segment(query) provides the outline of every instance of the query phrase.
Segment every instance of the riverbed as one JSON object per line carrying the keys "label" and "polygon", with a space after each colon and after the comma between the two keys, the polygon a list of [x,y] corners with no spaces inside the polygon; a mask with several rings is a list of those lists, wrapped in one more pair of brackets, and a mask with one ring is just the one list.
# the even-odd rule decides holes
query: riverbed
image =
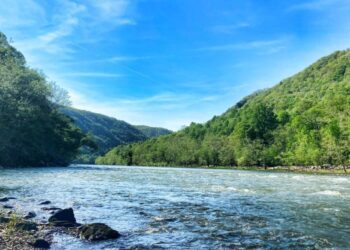
{"label": "riverbed", "polygon": [[10,203],[20,212],[34,211],[39,215],[37,220],[46,219],[49,215],[41,210],[40,201],[50,200],[53,206],[64,208],[70,207],[74,209],[77,220],[82,223],[103,222],[122,233],[122,237],[116,240],[97,243],[91,243],[61,234],[55,235],[52,249],[230,249],[261,248],[265,249],[306,248],[314,249],[333,248],[350,248],[350,176],[316,175],[227,170],[107,166],[77,165],[65,168],[54,168],[0,169],[0,196],[12,196],[17,197]]}

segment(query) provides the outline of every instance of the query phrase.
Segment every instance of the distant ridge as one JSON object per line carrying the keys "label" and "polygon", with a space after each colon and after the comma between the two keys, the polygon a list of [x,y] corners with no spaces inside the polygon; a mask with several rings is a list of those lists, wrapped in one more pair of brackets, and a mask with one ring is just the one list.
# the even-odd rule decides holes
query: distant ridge
{"label": "distant ridge", "polygon": [[132,125],[139,130],[145,135],[149,138],[152,138],[172,133],[173,131],[164,128],[158,127],[153,127],[142,125]]}
{"label": "distant ridge", "polygon": [[67,107],[61,107],[61,111],[66,115],[73,119],[74,123],[84,132],[90,134],[96,142],[98,146],[98,151],[94,154],[86,152],[83,156],[79,158],[79,161],[88,162],[92,162],[97,155],[103,154],[115,146],[137,142],[143,141],[149,138],[171,133],[171,131],[163,128],[156,128],[145,126],[134,126],[124,121],[104,115],[88,111]]}

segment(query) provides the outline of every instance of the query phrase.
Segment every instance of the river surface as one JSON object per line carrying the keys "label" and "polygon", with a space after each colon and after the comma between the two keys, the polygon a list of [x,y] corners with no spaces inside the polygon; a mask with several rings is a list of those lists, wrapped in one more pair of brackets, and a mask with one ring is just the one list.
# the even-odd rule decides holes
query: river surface
{"label": "river surface", "polygon": [[39,214],[39,219],[43,218],[47,219],[49,215],[40,210],[38,203],[44,200],[52,200],[52,205],[63,208],[73,207],[77,220],[82,223],[102,222],[119,231],[123,236],[116,240],[97,243],[90,243],[60,234],[55,235],[52,249],[211,249],[322,249],[326,248],[337,249],[350,249],[350,177],[327,175],[307,175],[287,173],[270,173],[246,171],[169,168],[94,166],[79,165],[65,168],[0,169],[0,196],[14,196],[18,199],[11,201],[18,211],[35,211]]}

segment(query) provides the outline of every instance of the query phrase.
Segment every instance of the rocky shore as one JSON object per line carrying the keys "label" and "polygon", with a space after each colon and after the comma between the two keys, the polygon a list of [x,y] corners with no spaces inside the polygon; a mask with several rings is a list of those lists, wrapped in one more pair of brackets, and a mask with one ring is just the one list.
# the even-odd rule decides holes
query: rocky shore
{"label": "rocky shore", "polygon": [[[54,234],[60,233],[70,235],[86,241],[99,241],[119,238],[121,236],[119,232],[102,223],[84,224],[84,225],[77,222],[72,208],[67,208],[63,209],[52,206],[48,207],[42,207],[43,211],[50,214],[50,216],[47,221],[37,220],[37,216],[35,212],[27,212],[26,214],[22,214],[14,209],[14,207],[8,204],[12,200],[17,199],[14,197],[2,197],[0,200],[0,250],[16,250],[39,249],[49,249],[54,242]],[[45,201],[38,204],[39,205],[48,205],[52,203],[49,201]]]}

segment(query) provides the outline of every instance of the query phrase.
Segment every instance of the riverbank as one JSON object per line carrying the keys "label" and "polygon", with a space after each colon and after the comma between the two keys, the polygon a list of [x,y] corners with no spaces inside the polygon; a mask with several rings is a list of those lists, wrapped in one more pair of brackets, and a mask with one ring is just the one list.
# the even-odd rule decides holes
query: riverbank
{"label": "riverbank", "polygon": [[43,223],[40,223],[25,219],[23,216],[12,211],[5,211],[4,209],[0,209],[0,249],[7,250],[26,250],[39,248],[46,249],[50,248],[52,241],[52,235],[56,230],[48,225]]}
{"label": "riverbank", "polygon": [[204,169],[233,170],[248,171],[269,172],[292,173],[305,174],[328,175],[326,174],[339,175],[350,175],[350,168],[348,165],[344,171],[344,167],[332,167],[310,166],[282,166],[266,167],[254,166],[250,167],[232,166],[169,166],[151,165],[149,166],[140,166],[143,167],[149,167],[170,168],[174,168],[197,169]]}
{"label": "riverbank", "polygon": [[53,206],[47,207],[52,202],[46,201],[40,203],[42,211],[50,214],[48,220],[38,219],[40,217],[34,212],[29,212],[25,214],[15,210],[13,205],[7,203],[17,199],[13,197],[4,197],[0,199],[0,204],[4,204],[0,209],[0,250],[18,250],[41,249],[49,249],[54,242],[54,234],[63,234],[68,235],[88,241],[99,241],[119,238],[120,234],[115,230],[104,224],[100,223],[86,224],[84,225],[76,222],[75,216],[72,208],[62,209]]}
{"label": "riverbank", "polygon": [[[154,165],[151,164],[147,166],[139,166],[141,167],[156,167],[169,168],[202,169],[234,170],[247,171],[271,172],[290,173],[308,174],[325,175],[329,174],[336,175],[350,175],[350,166],[345,167],[338,167],[330,166],[332,167],[312,166],[280,166],[268,167],[253,166],[249,167],[235,166],[176,166]],[[0,166],[0,169],[24,169],[27,167],[6,167]],[[98,165],[96,164],[71,164],[74,165]],[[48,168],[43,166],[37,168]],[[114,164],[109,166],[115,166]]]}
{"label": "riverbank", "polygon": [[209,169],[230,169],[246,171],[272,172],[290,173],[309,174],[326,175],[324,174],[345,175],[350,175],[350,169],[347,167],[345,171],[343,167],[325,168],[320,167],[316,166],[305,167],[301,166],[285,166],[269,167],[263,168],[265,167],[223,167],[220,166],[216,167],[209,167]]}

